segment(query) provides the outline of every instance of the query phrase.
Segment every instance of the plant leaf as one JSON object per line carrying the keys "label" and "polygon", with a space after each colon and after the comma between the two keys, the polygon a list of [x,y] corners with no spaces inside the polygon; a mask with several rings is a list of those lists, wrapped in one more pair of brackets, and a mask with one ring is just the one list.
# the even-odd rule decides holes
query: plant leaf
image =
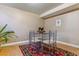
{"label": "plant leaf", "polygon": [[5,37],[4,38],[5,43],[7,43],[8,39],[9,38]]}
{"label": "plant leaf", "polygon": [[4,31],[4,30],[7,26],[7,23],[0,31],[0,33]]}
{"label": "plant leaf", "polygon": [[6,36],[10,34],[14,33],[14,31],[8,31],[6,32],[2,33],[1,32],[0,37]]}
{"label": "plant leaf", "polygon": [[[7,26],[7,23],[0,31],[0,40],[1,38],[0,42],[5,41],[3,42],[7,43],[8,39],[12,36],[13,36],[15,32],[13,31],[4,31]],[[11,36],[10,36],[10,35],[11,35]]]}

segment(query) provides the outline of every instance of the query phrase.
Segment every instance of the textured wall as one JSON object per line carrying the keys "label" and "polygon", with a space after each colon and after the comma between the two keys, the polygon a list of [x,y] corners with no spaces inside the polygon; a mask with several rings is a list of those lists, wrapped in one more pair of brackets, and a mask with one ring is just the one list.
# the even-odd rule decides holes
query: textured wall
{"label": "textured wall", "polygon": [[[45,27],[48,32],[48,30],[52,30],[52,31],[56,29],[58,30],[58,40],[61,41],[68,43],[75,44],[75,45],[79,45],[79,11],[76,11],[69,13],[55,17],[45,20]],[[56,20],[60,19],[61,19],[62,24],[61,27],[56,27],[55,22]]]}
{"label": "textured wall", "polygon": [[8,24],[8,25],[7,29],[10,30],[16,31],[15,32],[18,37],[16,40],[13,40],[13,39],[9,42],[14,41],[22,41],[28,39],[28,34],[30,30],[35,30],[36,31],[39,26],[43,26],[43,20],[41,19],[40,18],[38,15],[31,13],[23,11],[22,11],[18,9],[13,8],[0,5],[0,25],[2,25],[2,26],[6,24]]}

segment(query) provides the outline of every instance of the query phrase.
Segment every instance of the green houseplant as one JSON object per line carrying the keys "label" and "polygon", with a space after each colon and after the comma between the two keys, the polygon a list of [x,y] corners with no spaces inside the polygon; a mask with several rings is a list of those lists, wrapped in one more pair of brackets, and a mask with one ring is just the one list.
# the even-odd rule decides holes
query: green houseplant
{"label": "green houseplant", "polygon": [[14,35],[14,31],[8,31],[6,30],[7,24],[1,28],[0,31],[0,42],[5,42],[6,44],[9,39],[10,38]]}

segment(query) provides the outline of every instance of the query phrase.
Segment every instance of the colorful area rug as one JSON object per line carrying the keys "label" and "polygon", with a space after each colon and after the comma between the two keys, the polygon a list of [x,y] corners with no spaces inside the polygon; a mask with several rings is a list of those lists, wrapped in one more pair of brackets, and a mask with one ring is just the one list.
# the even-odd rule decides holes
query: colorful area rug
{"label": "colorful area rug", "polygon": [[[20,49],[24,56],[77,56],[77,55],[71,52],[64,50],[60,48],[56,48],[55,52],[53,52],[53,49],[50,50],[50,53],[48,52],[48,48],[43,47],[43,50],[41,51],[39,50],[41,48],[39,47],[39,49],[36,49],[36,47],[34,48],[32,45],[21,45],[21,46],[19,46]],[[44,52],[45,50],[46,52]],[[42,52],[43,51],[43,52]]]}

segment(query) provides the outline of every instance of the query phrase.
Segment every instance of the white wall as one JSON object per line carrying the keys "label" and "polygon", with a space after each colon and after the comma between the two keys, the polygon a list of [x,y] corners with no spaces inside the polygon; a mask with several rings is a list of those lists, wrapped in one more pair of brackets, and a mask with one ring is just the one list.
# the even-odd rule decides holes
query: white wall
{"label": "white wall", "polygon": [[31,13],[27,12],[17,9],[13,8],[0,5],[0,25],[2,25],[2,26],[6,24],[8,24],[7,28],[8,30],[12,30],[15,31],[15,32],[18,37],[16,40],[14,39],[10,40],[12,41],[23,41],[28,39],[28,35],[29,31],[34,30],[36,31],[39,26],[43,26],[43,20],[41,19],[40,18],[38,15]]}
{"label": "white wall", "polygon": [[[47,31],[49,30],[53,30],[52,31],[56,29],[58,30],[58,40],[61,41],[72,44],[79,45],[79,11],[76,11],[69,13],[55,17],[47,19],[46,21],[45,19],[45,27]],[[60,28],[59,26],[59,28],[55,26],[55,22],[57,19],[61,19],[62,24]]]}

